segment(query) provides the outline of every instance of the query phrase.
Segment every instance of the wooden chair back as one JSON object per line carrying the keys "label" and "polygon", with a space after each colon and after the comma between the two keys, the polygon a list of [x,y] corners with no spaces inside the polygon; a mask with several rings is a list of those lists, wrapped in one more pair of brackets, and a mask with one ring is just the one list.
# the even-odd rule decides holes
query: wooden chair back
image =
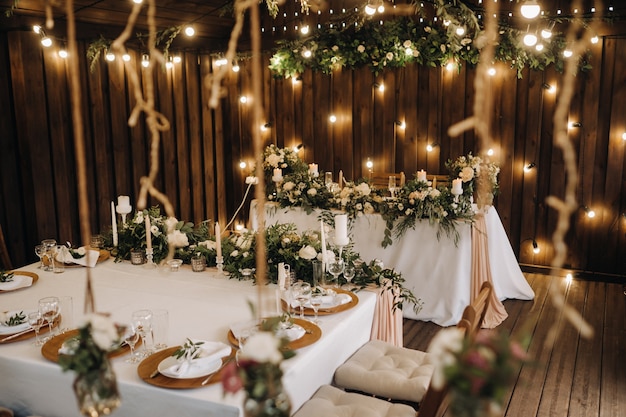
{"label": "wooden chair back", "polygon": [[419,404],[419,409],[415,417],[442,417],[449,405],[448,394],[448,389],[446,388],[439,390],[433,388],[430,384],[422,400]]}
{"label": "wooden chair back", "polygon": [[481,286],[481,289],[478,295],[465,309],[463,313],[462,318],[458,325],[466,331],[466,337],[473,340],[483,324],[486,312],[489,306],[489,302],[493,288],[492,284],[486,280]]}
{"label": "wooden chair back", "polygon": [[427,180],[432,182],[434,188],[441,186],[444,186],[449,187],[450,185],[450,181],[449,176],[445,175],[435,175],[427,174]]}
{"label": "wooden chair back", "polygon": [[0,269],[9,270],[13,269],[12,263],[9,255],[1,225],[0,226]]}
{"label": "wooden chair back", "polygon": [[384,190],[388,189],[389,181],[390,176],[396,176],[396,186],[400,186],[401,177],[405,173],[401,172],[399,173],[373,173],[370,179],[370,184],[378,189],[382,189]]}

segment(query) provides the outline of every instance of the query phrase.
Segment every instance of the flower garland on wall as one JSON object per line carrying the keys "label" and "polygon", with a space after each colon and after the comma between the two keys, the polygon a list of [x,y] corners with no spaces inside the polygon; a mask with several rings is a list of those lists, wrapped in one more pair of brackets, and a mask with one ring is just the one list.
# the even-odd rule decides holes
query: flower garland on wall
{"label": "flower garland on wall", "polygon": [[[292,41],[279,42],[279,46],[270,60],[270,68],[277,77],[297,77],[307,69],[329,73],[338,68],[353,69],[367,65],[376,75],[386,68],[400,68],[412,63],[433,67],[444,66],[451,62],[460,65],[464,62],[471,66],[477,64],[482,46],[477,34],[460,36],[452,30],[454,26],[403,18],[382,22],[370,20],[355,29],[341,31],[328,28],[321,29],[309,38]],[[559,71],[563,70],[565,42],[561,36],[554,36],[541,52],[523,46],[520,41],[521,31],[507,26],[500,26],[500,40],[496,48],[495,59],[505,62],[515,69],[520,78],[525,67],[541,70],[552,64]],[[581,69],[590,69],[589,64],[584,59],[581,63]]]}

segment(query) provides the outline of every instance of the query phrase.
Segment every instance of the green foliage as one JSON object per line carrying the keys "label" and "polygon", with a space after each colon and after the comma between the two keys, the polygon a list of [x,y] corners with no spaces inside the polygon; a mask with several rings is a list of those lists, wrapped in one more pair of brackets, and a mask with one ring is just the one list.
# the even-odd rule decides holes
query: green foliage
{"label": "green foliage", "polygon": [[12,282],[14,278],[14,273],[4,272],[6,271],[0,271],[0,282],[4,283],[8,282]]}

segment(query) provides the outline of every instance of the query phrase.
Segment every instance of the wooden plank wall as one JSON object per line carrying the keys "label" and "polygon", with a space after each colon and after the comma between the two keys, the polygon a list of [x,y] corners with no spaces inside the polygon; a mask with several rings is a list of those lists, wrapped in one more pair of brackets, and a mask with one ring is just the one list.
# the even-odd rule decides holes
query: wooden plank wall
{"label": "wooden plank wall", "polygon": [[[261,99],[269,128],[261,134],[265,142],[285,146],[304,145],[300,155],[306,162],[318,162],[321,171],[343,172],[349,180],[368,175],[365,160],[372,158],[375,172],[405,172],[408,177],[421,168],[432,174],[446,174],[444,162],[469,152],[484,153],[471,131],[454,139],[447,135],[448,126],[472,114],[475,70],[464,66],[451,71],[414,65],[374,75],[368,69],[338,70],[329,75],[306,72],[297,80],[273,78],[267,66],[263,73],[263,98],[251,97],[251,73],[248,61],[240,61],[240,72],[229,74],[224,84],[226,94],[218,109],[210,109],[204,81],[215,65],[210,55],[186,52],[172,70],[163,68],[154,71],[157,107],[171,122],[171,129],[162,133],[158,186],[173,200],[178,218],[196,222],[217,218],[223,223],[234,214],[245,192],[244,178],[252,172],[252,129],[251,101]],[[8,64],[0,67],[0,103],[4,111],[0,121],[0,161],[4,170],[0,182],[0,217],[14,261],[18,265],[33,261],[32,247],[43,238],[55,237],[60,241],[78,241],[75,170],[65,62],[38,44],[38,39],[27,31],[0,32],[0,55]],[[592,49],[593,71],[579,74],[569,120],[583,124],[569,133],[578,152],[579,178],[577,201],[596,210],[596,219],[587,219],[581,209],[571,218],[572,228],[567,238],[570,248],[567,268],[625,276],[626,259],[626,172],[622,134],[626,129],[623,110],[626,105],[626,37],[606,37]],[[501,192],[495,203],[518,258],[522,264],[549,266],[553,254],[550,235],[556,222],[555,213],[544,202],[548,195],[562,196],[565,176],[560,150],[554,148],[552,115],[557,102],[561,75],[552,69],[542,72],[526,70],[519,80],[515,71],[500,63],[490,84],[494,98],[493,118],[494,158],[500,165]],[[149,132],[143,121],[131,129],[126,122],[134,100],[123,63],[99,61],[92,73],[84,57],[86,45],[81,42],[81,63],[92,226],[94,232],[110,227],[110,201],[122,193],[137,197],[140,177],[148,172]],[[532,238],[542,247],[539,255],[532,252]],[[526,174],[522,168],[532,161],[537,167]],[[139,66],[141,54],[131,51],[131,58]],[[551,94],[545,84],[557,85],[557,94]],[[438,144],[432,152],[426,152],[427,143]],[[248,105],[238,100],[243,94],[249,98]],[[328,121],[331,113],[337,117],[335,124]],[[237,218],[245,222],[246,209]],[[238,167],[241,160],[248,164],[246,168]],[[376,86],[385,84],[382,93]]]}

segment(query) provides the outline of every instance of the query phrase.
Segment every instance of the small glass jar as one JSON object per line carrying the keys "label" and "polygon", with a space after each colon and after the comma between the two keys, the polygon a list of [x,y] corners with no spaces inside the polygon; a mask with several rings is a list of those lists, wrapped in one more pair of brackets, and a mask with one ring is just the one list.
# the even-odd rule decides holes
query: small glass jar
{"label": "small glass jar", "polygon": [[131,250],[130,252],[130,256],[131,264],[136,265],[140,265],[144,264],[146,260],[145,256],[145,252],[142,250]]}
{"label": "small glass jar", "polygon": [[170,270],[173,272],[178,272],[183,262],[181,259],[172,259],[167,262],[167,264],[170,266]]}
{"label": "small glass jar", "polygon": [[205,270],[206,266],[206,258],[202,255],[197,255],[193,257],[192,256],[191,261],[192,271],[197,272],[201,272]]}

